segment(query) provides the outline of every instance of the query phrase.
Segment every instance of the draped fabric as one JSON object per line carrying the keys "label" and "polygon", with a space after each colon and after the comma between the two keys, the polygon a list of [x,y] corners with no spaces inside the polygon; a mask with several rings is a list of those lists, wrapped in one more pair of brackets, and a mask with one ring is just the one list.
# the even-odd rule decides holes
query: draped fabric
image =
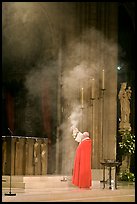
{"label": "draped fabric", "polygon": [[90,138],[86,138],[88,139],[83,140],[78,146],[76,150],[76,152],[74,160],[74,166],[73,170],[72,183],[77,186],[81,188],[88,188],[92,186],[92,179],[91,162],[91,158],[92,142]]}

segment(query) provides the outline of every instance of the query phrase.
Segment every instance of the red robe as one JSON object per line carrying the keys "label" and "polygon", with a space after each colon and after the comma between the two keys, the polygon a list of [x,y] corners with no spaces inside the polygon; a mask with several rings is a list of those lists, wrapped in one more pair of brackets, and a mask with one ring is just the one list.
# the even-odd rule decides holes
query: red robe
{"label": "red robe", "polygon": [[90,138],[86,138],[88,139],[84,139],[78,146],[76,150],[75,158],[74,159],[74,166],[73,170],[72,183],[77,186],[81,188],[88,188],[92,186],[92,180],[91,163],[91,153],[92,143]]}

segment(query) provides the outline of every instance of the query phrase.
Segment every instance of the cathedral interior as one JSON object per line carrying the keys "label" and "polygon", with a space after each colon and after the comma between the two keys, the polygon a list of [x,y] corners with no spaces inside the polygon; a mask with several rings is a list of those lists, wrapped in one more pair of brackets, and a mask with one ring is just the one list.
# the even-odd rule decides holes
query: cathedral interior
{"label": "cathedral interior", "polygon": [[117,145],[120,114],[120,107],[118,95],[120,89],[121,83],[126,82],[131,87],[132,91],[130,122],[132,131],[135,132],[135,34],[135,7],[134,2],[125,3],[121,2],[3,2],[2,5],[2,125],[3,147],[3,175],[9,174],[10,165],[9,156],[11,153],[9,148],[4,149],[4,143],[8,147],[10,144],[7,136],[13,136],[12,145],[13,165],[12,173],[16,175],[49,174],[72,174],[73,160],[77,144],[72,135],[72,127],[77,127],[81,132],[88,131],[93,142],[92,151],[92,169],[102,169],[100,161],[104,159],[116,160],[118,157]]}

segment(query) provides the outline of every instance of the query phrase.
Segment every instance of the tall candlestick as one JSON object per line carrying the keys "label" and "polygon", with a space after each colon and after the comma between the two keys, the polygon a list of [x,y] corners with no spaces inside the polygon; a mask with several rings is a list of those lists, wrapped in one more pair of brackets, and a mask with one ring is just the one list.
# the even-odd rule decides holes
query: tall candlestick
{"label": "tall candlestick", "polygon": [[91,93],[91,98],[94,99],[95,95],[94,97],[95,93],[95,82],[94,78],[92,78],[92,82]]}
{"label": "tall candlestick", "polygon": [[83,109],[83,93],[84,91],[82,87],[81,90],[81,105]]}
{"label": "tall candlestick", "polygon": [[105,89],[105,79],[104,68],[102,71],[102,89]]}

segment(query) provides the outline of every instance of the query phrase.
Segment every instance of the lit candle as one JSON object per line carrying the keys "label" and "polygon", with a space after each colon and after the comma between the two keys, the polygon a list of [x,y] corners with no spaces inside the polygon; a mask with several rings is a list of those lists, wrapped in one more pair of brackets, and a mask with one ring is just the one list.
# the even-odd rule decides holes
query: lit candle
{"label": "lit candle", "polygon": [[81,88],[81,105],[83,109],[83,88]]}
{"label": "lit candle", "polygon": [[95,95],[94,97],[95,86],[94,88],[95,84],[94,85],[95,81],[93,77],[92,79],[92,85],[91,89],[92,87],[91,94],[91,98],[94,99]]}
{"label": "lit candle", "polygon": [[105,79],[104,68],[102,71],[102,89],[105,89]]}

